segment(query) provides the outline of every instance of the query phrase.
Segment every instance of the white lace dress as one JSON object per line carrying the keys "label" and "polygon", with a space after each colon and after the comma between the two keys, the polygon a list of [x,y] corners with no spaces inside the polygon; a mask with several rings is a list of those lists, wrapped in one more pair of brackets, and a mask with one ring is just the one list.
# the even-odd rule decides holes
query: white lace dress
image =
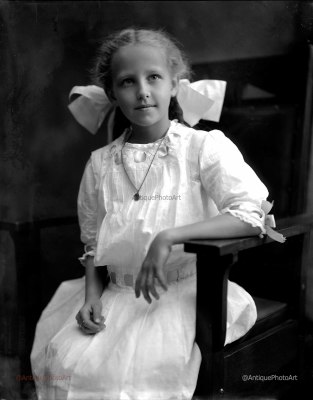
{"label": "white lace dress", "polygon": [[[141,297],[137,300],[132,286],[150,244],[158,232],[167,228],[193,223],[203,220],[219,213],[229,213],[255,226],[259,226],[264,234],[264,213],[260,206],[268,195],[267,189],[245,162],[236,146],[219,131],[197,131],[172,121],[170,128],[156,156],[140,191],[142,198],[138,201],[133,200],[134,189],[126,175],[121,162],[121,151],[124,135],[105,147],[93,152],[84,172],[79,192],[78,207],[82,240],[95,255],[95,265],[107,265],[112,281],[101,297],[106,329],[95,335],[85,335],[78,328],[75,317],[84,302],[84,278],[63,282],[42,315],[38,323],[31,358],[39,399],[46,400],[190,400],[195,388],[202,356],[195,341],[195,306],[196,294],[195,255],[184,253],[182,244],[174,246],[165,268],[169,283],[168,292],[161,291],[160,299],[149,304]],[[237,284],[229,281],[226,343],[232,342],[246,333],[256,321],[256,308],[251,296]],[[126,144],[123,150],[124,164],[130,178],[138,189],[160,141],[148,144]]]}

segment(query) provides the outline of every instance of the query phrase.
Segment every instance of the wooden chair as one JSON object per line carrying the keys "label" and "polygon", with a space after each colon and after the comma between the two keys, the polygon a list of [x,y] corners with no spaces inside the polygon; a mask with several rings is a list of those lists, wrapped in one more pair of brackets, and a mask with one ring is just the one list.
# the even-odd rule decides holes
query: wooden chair
{"label": "wooden chair", "polygon": [[[185,251],[197,254],[197,335],[196,340],[200,348],[203,359],[196,394],[205,398],[217,398],[221,396],[232,399],[236,396],[247,394],[260,396],[266,394],[284,395],[289,386],[304,382],[303,359],[305,328],[304,303],[306,284],[306,271],[310,264],[309,254],[310,232],[313,226],[313,216],[302,215],[279,221],[280,230],[288,239],[283,245],[268,238],[246,238],[230,240],[213,240],[191,241],[185,244]],[[242,285],[253,295],[257,306],[258,317],[255,326],[242,338],[224,347],[226,329],[227,297],[227,281],[229,277]],[[295,381],[282,381],[280,377],[289,375],[296,376]]]}
{"label": "wooden chair", "polygon": [[[197,79],[222,79],[229,83],[220,124],[201,122],[198,127],[202,129],[221,128],[239,147],[248,163],[253,167],[269,189],[271,196],[275,201],[273,212],[278,220],[278,226],[287,238],[286,244],[274,243],[268,238],[246,238],[234,240],[192,241],[185,244],[185,251],[197,253],[198,290],[197,295],[197,339],[203,358],[196,394],[211,398],[225,397],[231,399],[246,395],[269,395],[283,398],[289,390],[305,380],[305,372],[303,368],[303,359],[305,332],[305,296],[307,268],[310,262],[310,232],[312,228],[313,216],[299,214],[305,213],[309,168],[310,146],[312,127],[312,110],[313,46],[307,45],[286,55],[256,59],[231,61],[198,65],[194,66]],[[254,297],[259,315],[256,324],[244,337],[225,347],[227,282],[228,278],[240,284]],[[296,375],[297,379],[283,380],[284,374]]]}

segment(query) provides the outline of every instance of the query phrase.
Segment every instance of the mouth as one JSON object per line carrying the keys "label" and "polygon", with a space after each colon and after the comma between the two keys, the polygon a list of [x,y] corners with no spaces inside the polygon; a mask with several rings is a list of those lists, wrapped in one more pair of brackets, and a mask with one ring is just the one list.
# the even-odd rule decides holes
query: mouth
{"label": "mouth", "polygon": [[143,105],[141,105],[135,108],[135,110],[143,110],[151,108],[156,107],[155,105],[147,104]]}

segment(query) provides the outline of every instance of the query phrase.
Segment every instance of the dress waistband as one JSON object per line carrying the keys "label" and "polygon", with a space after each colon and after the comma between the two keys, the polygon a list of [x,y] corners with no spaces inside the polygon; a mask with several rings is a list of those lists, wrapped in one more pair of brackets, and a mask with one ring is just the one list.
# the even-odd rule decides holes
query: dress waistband
{"label": "dress waistband", "polygon": [[[180,281],[189,277],[195,275],[196,271],[195,264],[191,264],[184,266],[165,272],[167,283],[170,284]],[[109,274],[111,282],[120,286],[134,287],[136,280],[136,275],[132,274],[124,274],[120,272],[114,271],[109,271]],[[159,285],[158,281],[156,285]]]}

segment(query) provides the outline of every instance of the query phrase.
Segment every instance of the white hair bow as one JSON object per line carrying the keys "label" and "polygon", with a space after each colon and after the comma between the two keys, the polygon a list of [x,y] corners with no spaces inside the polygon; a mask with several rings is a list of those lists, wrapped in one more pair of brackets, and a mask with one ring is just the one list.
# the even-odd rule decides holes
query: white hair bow
{"label": "white hair bow", "polygon": [[[261,208],[264,212],[264,226],[267,236],[278,242],[283,243],[286,241],[286,238],[281,234],[273,229],[271,228],[276,228],[276,224],[274,216],[275,215],[269,214],[274,204],[274,202],[270,203],[270,202],[266,200],[262,200]],[[263,237],[263,234],[260,234],[260,237]]]}
{"label": "white hair bow", "polygon": [[[226,82],[218,80],[202,80],[191,83],[188,80],[184,79],[179,81],[179,88],[177,98],[179,104],[183,112],[183,119],[191,126],[196,125],[200,119],[208,120],[218,122],[220,118],[226,90]],[[113,136],[113,125],[115,106],[110,102],[103,89],[94,85],[89,86],[74,86],[69,95],[70,100],[74,94],[81,95],[73,100],[68,106],[71,112],[77,121],[91,133],[95,134],[107,116],[108,122],[109,141],[111,141]]]}

